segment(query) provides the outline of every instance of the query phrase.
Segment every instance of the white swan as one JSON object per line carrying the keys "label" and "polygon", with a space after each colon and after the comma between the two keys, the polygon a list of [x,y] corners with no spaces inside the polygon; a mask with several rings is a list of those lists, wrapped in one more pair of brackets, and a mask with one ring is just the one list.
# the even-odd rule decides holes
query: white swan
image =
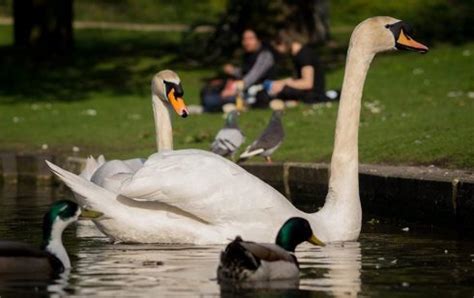
{"label": "white swan", "polygon": [[410,28],[403,22],[390,17],[375,17],[364,21],[356,27],[351,37],[341,98],[337,120],[335,142],[330,171],[329,190],[325,204],[320,211],[310,214],[300,211],[277,191],[237,165],[217,155],[201,150],[181,150],[157,153],[151,156],[135,174],[125,179],[117,191],[112,192],[89,182],[48,162],[52,171],[75,192],[84,197],[80,203],[104,213],[108,218],[96,222],[99,228],[114,241],[153,243],[158,242],[209,244],[214,243],[224,243],[238,235],[249,240],[268,242],[274,239],[279,227],[290,217],[302,217],[308,220],[316,236],[324,242],[356,240],[359,236],[362,216],[359,196],[358,173],[358,129],[363,85],[370,64],[376,53],[400,48],[426,52],[428,48],[410,38]]}
{"label": "white swan", "polygon": [[[172,107],[177,114],[183,118],[187,117],[188,113],[186,106],[182,97],[184,93],[179,76],[174,72],[170,70],[163,70],[156,74],[153,78],[151,83],[152,99],[155,126],[157,151],[173,150],[173,140],[170,109]],[[113,160],[105,162],[105,158],[101,155],[97,160],[90,156],[87,160],[86,165],[80,176],[108,189],[115,190],[124,178],[136,172],[139,168],[143,166],[145,159],[139,158],[124,160]]]}

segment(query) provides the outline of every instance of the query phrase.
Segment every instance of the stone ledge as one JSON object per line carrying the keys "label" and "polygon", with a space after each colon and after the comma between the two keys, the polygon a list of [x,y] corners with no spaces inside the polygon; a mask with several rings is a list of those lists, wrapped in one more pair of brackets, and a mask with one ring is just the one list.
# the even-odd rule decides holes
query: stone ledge
{"label": "stone ledge", "polygon": [[[360,165],[359,172],[360,197],[364,213],[373,215],[423,223],[451,227],[459,230],[468,229],[474,229],[474,174],[469,171],[440,169],[435,167],[402,167],[378,165]],[[293,202],[299,208],[308,212],[314,212],[323,206],[328,188],[328,164],[292,163],[282,163],[277,166],[283,171],[275,171],[275,165],[269,165],[261,163],[249,163],[241,165],[251,173],[259,177],[261,172],[266,174],[261,179],[273,186]],[[282,192],[281,185],[288,185]],[[271,171],[265,170],[269,168],[273,169]]]}
{"label": "stone ledge", "polygon": [[[402,167],[378,165],[360,165],[359,174],[361,203],[365,214],[372,214],[376,216],[392,218],[450,227],[459,230],[474,228],[474,174],[469,171],[443,169],[432,167]],[[242,167],[272,186],[286,197],[299,208],[308,212],[313,212],[323,206],[328,186],[328,165],[320,163],[302,163],[289,162],[272,164],[256,163],[243,163]],[[85,164],[85,158],[75,157],[60,158],[49,155],[17,155],[9,153],[0,153],[0,179],[6,184],[35,180],[37,185],[50,185],[57,181],[44,163],[44,159],[48,159],[78,174]]]}
{"label": "stone ledge", "polygon": [[0,153],[0,184],[32,183],[38,186],[46,186],[51,185],[56,181],[56,177],[52,173],[46,165],[45,160],[48,160],[59,164],[76,173],[80,172],[80,171],[85,164],[85,159],[78,157],[56,157],[51,154],[26,154]]}

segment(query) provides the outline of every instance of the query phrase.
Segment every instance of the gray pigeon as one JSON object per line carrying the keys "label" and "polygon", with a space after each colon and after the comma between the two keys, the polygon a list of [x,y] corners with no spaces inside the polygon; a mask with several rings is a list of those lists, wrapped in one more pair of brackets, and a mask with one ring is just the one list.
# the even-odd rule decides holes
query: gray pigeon
{"label": "gray pigeon", "polygon": [[218,132],[216,136],[214,141],[211,146],[211,151],[216,154],[226,157],[230,156],[233,158],[235,152],[242,144],[244,142],[245,138],[241,130],[239,129],[237,119],[238,121],[238,111],[234,110],[234,111],[229,112],[226,118],[224,127]]}
{"label": "gray pigeon", "polygon": [[272,162],[271,158],[271,154],[280,146],[284,138],[284,131],[281,118],[283,113],[283,110],[275,110],[272,115],[271,119],[268,125],[260,136],[241,154],[238,162],[244,161],[251,157],[258,155],[263,156],[270,163]]}

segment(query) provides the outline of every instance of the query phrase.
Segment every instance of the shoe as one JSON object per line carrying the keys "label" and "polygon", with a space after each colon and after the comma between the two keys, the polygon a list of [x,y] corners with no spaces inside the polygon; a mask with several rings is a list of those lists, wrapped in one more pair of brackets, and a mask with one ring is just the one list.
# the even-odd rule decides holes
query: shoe
{"label": "shoe", "polygon": [[198,105],[188,105],[187,108],[189,114],[194,115],[198,115],[203,113],[204,109],[202,106]]}
{"label": "shoe", "polygon": [[340,93],[339,91],[335,90],[328,90],[325,92],[325,96],[330,100],[334,101],[339,99]]}

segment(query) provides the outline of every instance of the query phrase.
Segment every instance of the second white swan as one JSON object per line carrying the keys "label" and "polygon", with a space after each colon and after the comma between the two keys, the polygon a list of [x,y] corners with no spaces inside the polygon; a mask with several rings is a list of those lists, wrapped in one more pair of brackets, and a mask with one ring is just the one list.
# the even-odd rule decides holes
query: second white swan
{"label": "second white swan", "polygon": [[[156,137],[156,147],[158,152],[173,149],[173,139],[170,108],[172,108],[180,117],[187,118],[188,112],[183,97],[184,93],[179,76],[174,72],[170,70],[163,70],[154,75],[151,84],[152,100]],[[111,190],[116,190],[125,176],[130,175],[134,173],[143,166],[145,159],[139,158],[124,160],[111,160],[106,162],[102,155],[95,159],[91,157],[87,159],[86,165],[80,176],[98,185]]]}

